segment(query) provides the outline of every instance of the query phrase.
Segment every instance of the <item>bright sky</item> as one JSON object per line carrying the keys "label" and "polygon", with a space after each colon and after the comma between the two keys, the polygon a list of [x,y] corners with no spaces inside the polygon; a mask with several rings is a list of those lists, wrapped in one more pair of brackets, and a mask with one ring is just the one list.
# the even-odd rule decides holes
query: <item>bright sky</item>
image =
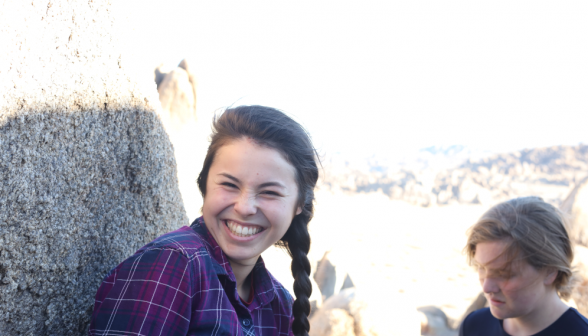
{"label": "bright sky", "polygon": [[371,154],[392,155],[434,145],[444,146],[456,144],[495,151],[506,151],[528,147],[588,143],[588,1],[491,1],[356,1],[352,2],[218,1],[149,1],[127,0],[120,2],[127,19],[120,38],[126,48],[135,53],[131,62],[150,71],[161,62],[176,66],[183,57],[189,58],[198,78],[197,107],[199,118],[209,119],[214,110],[232,104],[261,104],[279,108],[295,116],[310,132],[321,151],[366,155]]}

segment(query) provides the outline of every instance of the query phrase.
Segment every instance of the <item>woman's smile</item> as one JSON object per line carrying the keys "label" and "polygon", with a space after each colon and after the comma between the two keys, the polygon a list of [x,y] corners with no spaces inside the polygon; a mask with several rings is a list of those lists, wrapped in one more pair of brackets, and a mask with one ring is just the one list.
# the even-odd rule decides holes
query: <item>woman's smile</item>
{"label": "woman's smile", "polygon": [[234,236],[247,238],[252,237],[265,230],[263,227],[253,224],[246,224],[231,220],[224,220],[225,224],[229,230]]}

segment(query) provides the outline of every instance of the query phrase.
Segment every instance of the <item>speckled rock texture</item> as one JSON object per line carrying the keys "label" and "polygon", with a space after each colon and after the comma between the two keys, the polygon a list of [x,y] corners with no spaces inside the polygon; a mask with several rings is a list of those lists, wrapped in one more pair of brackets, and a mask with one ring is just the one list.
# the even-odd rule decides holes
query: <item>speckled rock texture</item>
{"label": "speckled rock texture", "polygon": [[109,0],[69,1],[65,0],[37,1],[5,0],[0,11],[0,335],[86,335],[96,289],[107,272],[143,245],[158,236],[188,223],[177,184],[176,167],[172,146],[158,116],[158,98],[154,83],[135,81],[124,68],[124,56],[117,52],[115,16]]}

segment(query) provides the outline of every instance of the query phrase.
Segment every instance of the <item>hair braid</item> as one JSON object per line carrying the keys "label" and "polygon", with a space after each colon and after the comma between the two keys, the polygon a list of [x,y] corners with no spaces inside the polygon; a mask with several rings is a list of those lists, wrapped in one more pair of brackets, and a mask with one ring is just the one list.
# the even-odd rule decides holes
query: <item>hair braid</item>
{"label": "hair braid", "polygon": [[294,291],[296,298],[293,305],[293,312],[294,320],[292,326],[293,333],[297,336],[307,336],[310,329],[308,317],[310,313],[310,305],[309,298],[312,292],[312,286],[310,280],[310,274],[311,268],[307,255],[310,248],[310,236],[307,229],[307,223],[301,214],[295,218],[283,239],[288,250],[292,257],[292,261],[291,268],[294,279]]}

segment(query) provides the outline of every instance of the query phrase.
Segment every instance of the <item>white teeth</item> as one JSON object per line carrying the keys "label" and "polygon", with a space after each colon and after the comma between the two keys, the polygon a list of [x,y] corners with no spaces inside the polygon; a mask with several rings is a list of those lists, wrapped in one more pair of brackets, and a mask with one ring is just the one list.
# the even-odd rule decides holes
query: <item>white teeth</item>
{"label": "white teeth", "polygon": [[230,221],[226,221],[226,224],[232,233],[238,236],[243,237],[254,235],[261,231],[261,227],[254,227],[242,226],[234,222]]}

